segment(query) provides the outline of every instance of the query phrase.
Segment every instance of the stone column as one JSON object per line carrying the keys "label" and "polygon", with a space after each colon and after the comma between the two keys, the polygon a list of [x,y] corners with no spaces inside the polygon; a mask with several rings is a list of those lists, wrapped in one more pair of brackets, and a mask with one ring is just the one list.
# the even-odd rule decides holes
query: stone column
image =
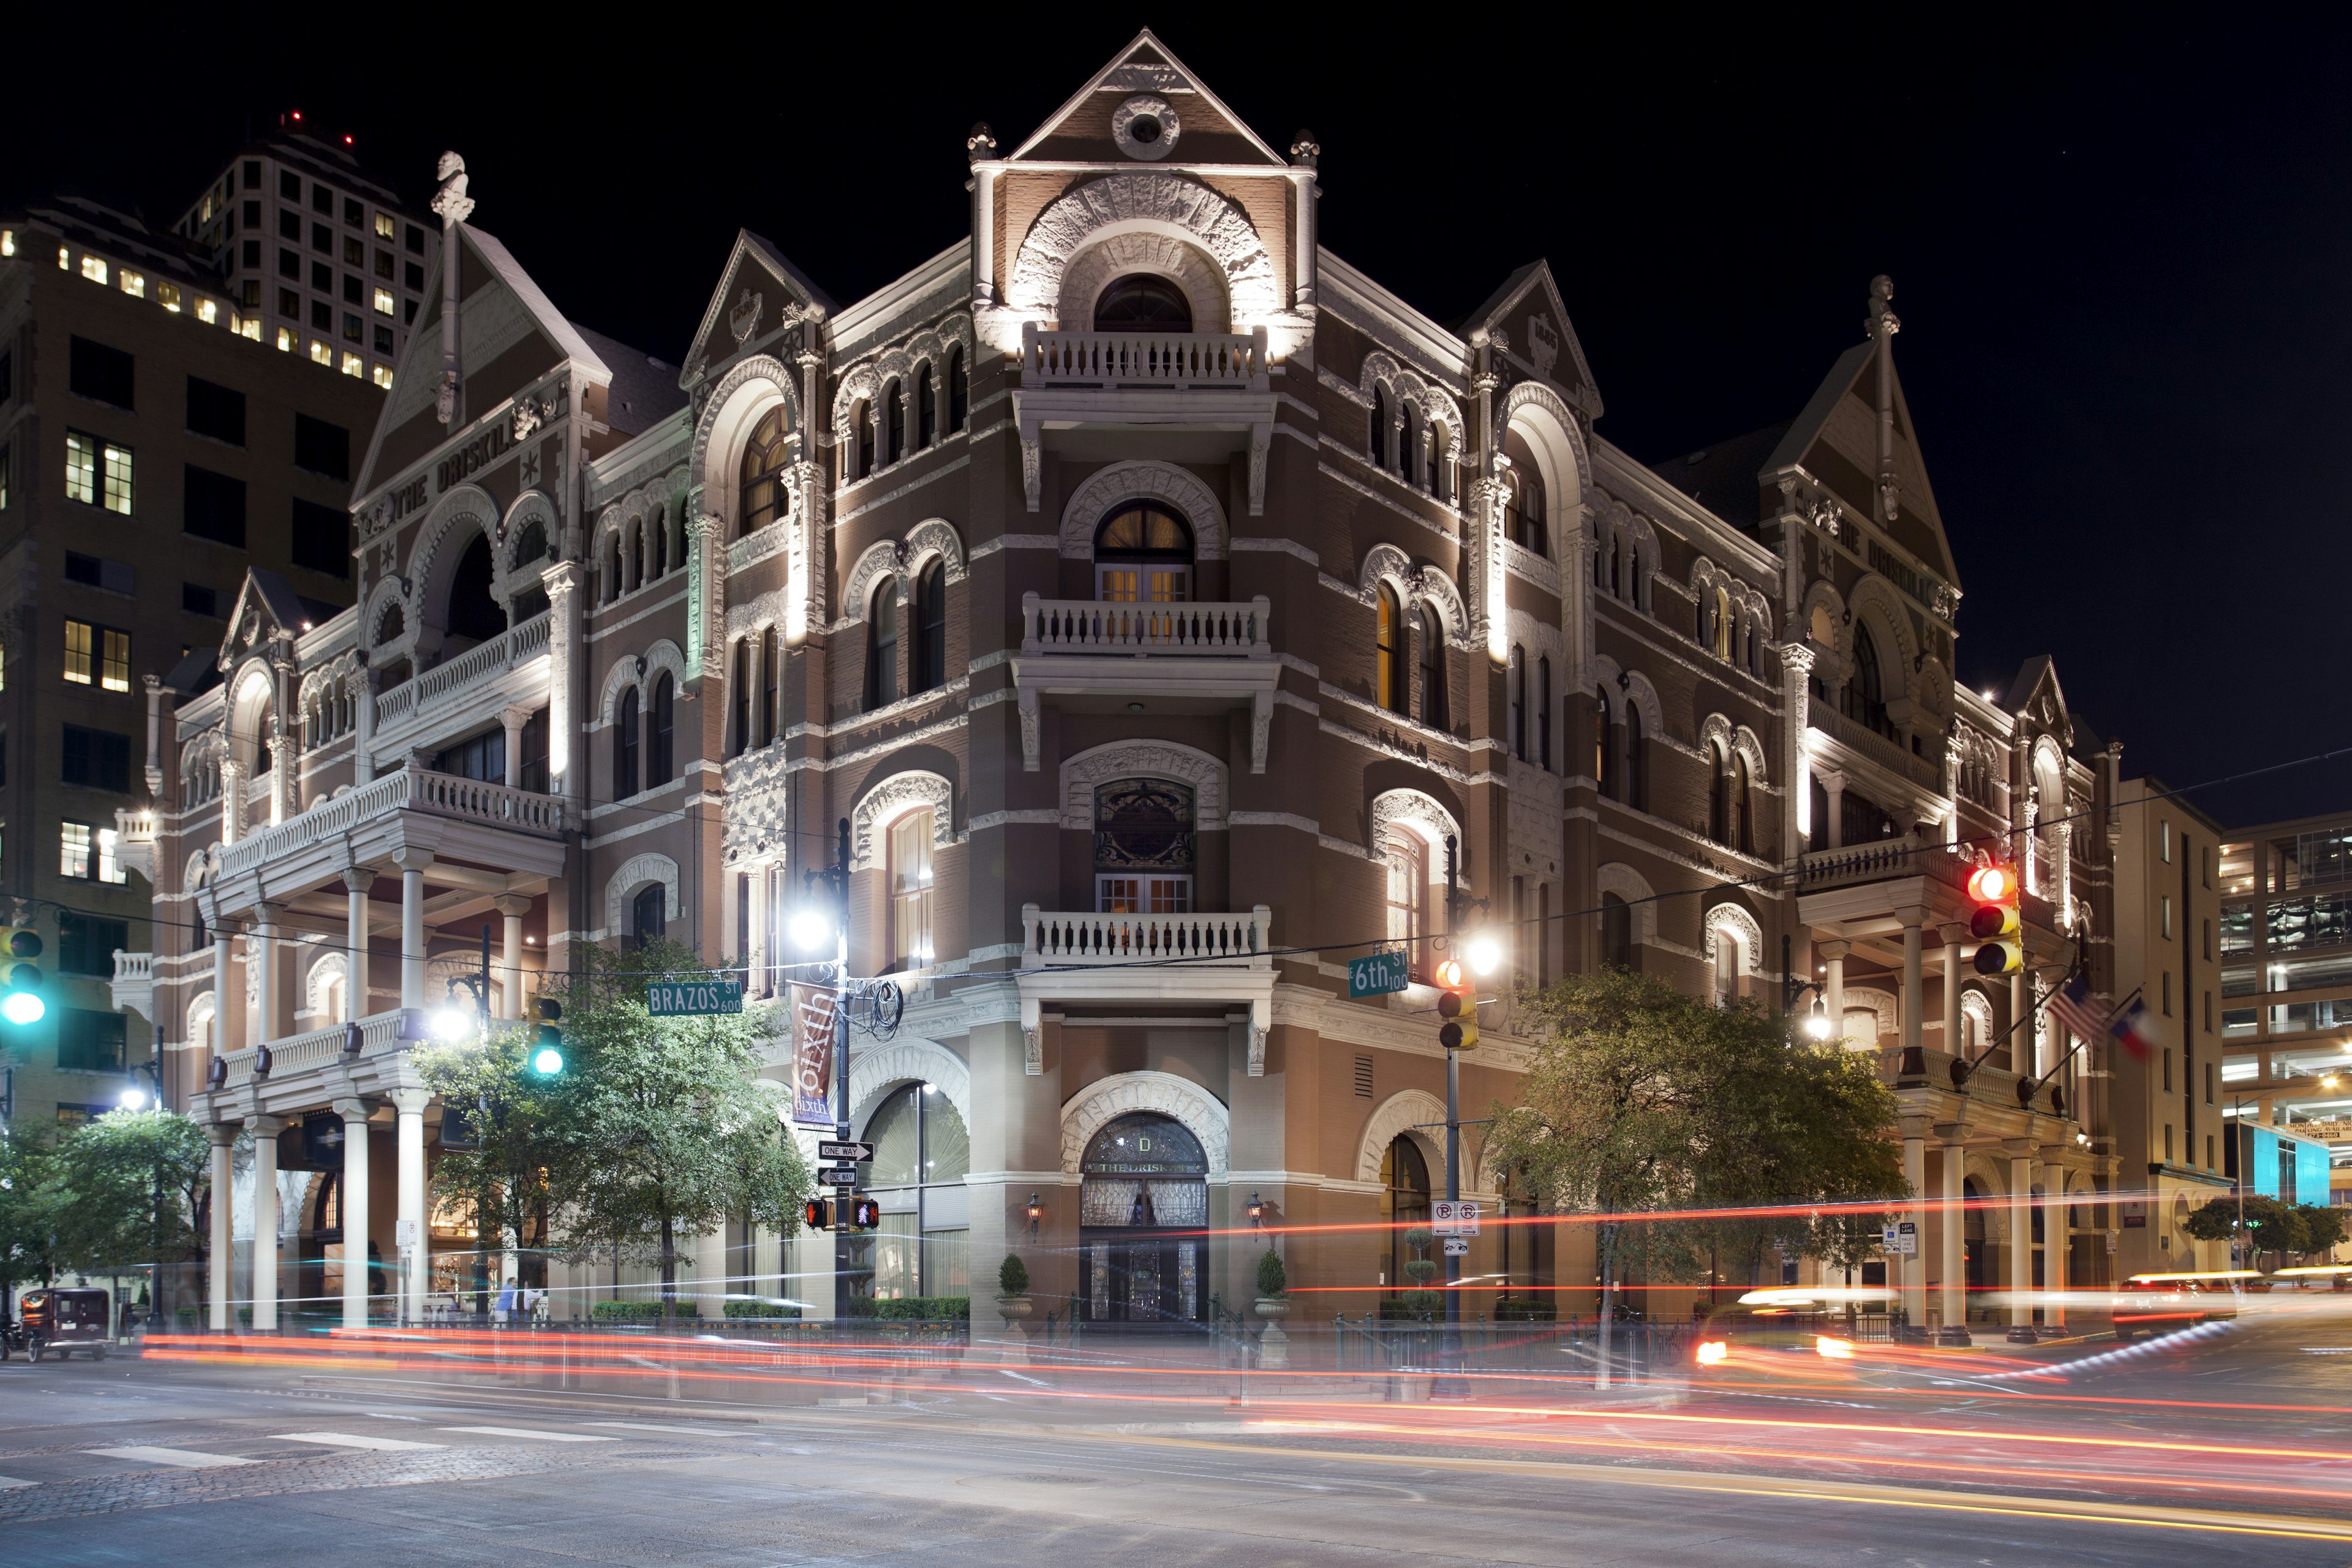
{"label": "stone column", "polygon": [[521,924],[523,917],[531,907],[531,899],[509,894],[493,900],[494,906],[503,919],[503,931],[499,981],[501,1016],[509,1020],[521,1019],[524,980]]}
{"label": "stone column", "polygon": [[428,1089],[404,1086],[390,1091],[396,1114],[397,1185],[397,1243],[400,1255],[396,1277],[400,1321],[412,1327],[423,1321],[425,1289],[429,1273],[429,1237],[425,1226],[428,1211],[423,1115],[431,1099]]}
{"label": "stone column", "polygon": [[2011,1325],[2030,1325],[2032,1321],[2031,1222],[2032,1210],[2031,1192],[2033,1146],[2025,1139],[2005,1140],[2003,1147],[2010,1156],[2010,1246]]}
{"label": "stone column", "polygon": [[578,592],[583,570],[577,562],[562,561],[545,570],[541,580],[551,600],[548,756],[551,793],[583,803],[587,770],[574,767],[572,750],[577,737],[574,733],[573,689],[581,637],[581,608]]}
{"label": "stone column", "polygon": [[499,717],[504,733],[504,752],[505,757],[504,782],[508,788],[520,788],[520,758],[521,733],[530,716],[530,710],[518,706],[509,706],[501,710]]}
{"label": "stone column", "polygon": [[275,905],[257,905],[257,921],[247,935],[248,963],[253,965],[254,984],[257,1003],[257,1039],[264,1042],[278,1040],[286,1035],[278,963],[278,941],[276,917],[279,911]]}
{"label": "stone column", "polygon": [[[1826,974],[1823,991],[1824,1005],[1830,1022],[1832,1040],[1844,1041],[1845,1032],[1844,962],[1851,950],[1851,943],[1842,941],[1816,943],[1816,950],[1824,959]],[[1874,1037],[1868,1044],[1874,1049],[1877,1042]]]}
{"label": "stone column", "polygon": [[1922,934],[1924,910],[1914,908],[1896,911],[1903,931],[1903,963],[1900,1005],[1904,1072],[1921,1070],[1924,1033],[1922,1017],[1924,992]]}
{"label": "stone column", "polygon": [[369,1304],[367,1245],[370,1207],[368,1106],[358,1098],[338,1099],[331,1107],[344,1121],[343,1164],[340,1195],[342,1240],[342,1298],[343,1327],[357,1331],[368,1327]]}
{"label": "stone column", "polygon": [[257,1333],[276,1332],[278,1323],[279,1212],[276,1182],[278,1172],[277,1137],[286,1124],[283,1119],[270,1116],[247,1117],[247,1125],[254,1136],[254,1237],[252,1252],[252,1328]]}
{"label": "stone column", "polygon": [[1945,1049],[1956,1058],[1966,1055],[1961,1026],[1961,963],[1960,928],[1948,925],[1939,931],[1943,940],[1943,1016]]}
{"label": "stone column", "polygon": [[401,1002],[403,1008],[423,1008],[425,1005],[427,947],[424,917],[423,870],[433,862],[432,852],[405,847],[394,852],[393,858],[402,871]]}
{"label": "stone column", "polygon": [[212,913],[211,928],[215,1009],[210,1045],[213,1056],[226,1056],[233,1047],[236,1037],[231,1032],[236,1020],[233,984],[231,937],[221,926],[216,907]]}
{"label": "stone column", "polygon": [[[1927,1232],[1926,1215],[1925,1125],[1923,1119],[1906,1116],[1901,1122],[1905,1179],[1911,1195],[1905,1216],[1914,1223],[1917,1246],[1925,1247]],[[1925,1324],[1925,1255],[1923,1251],[1894,1259],[1901,1268],[1901,1294],[1906,1322],[1915,1328]]]}
{"label": "stone column", "polygon": [[688,1289],[681,1293],[706,1321],[722,1318],[725,1299],[730,1290],[726,1224],[722,1221],[716,1230],[692,1238],[689,1263],[693,1277]]}
{"label": "stone column", "polygon": [[1941,1171],[1942,1220],[1940,1228],[1941,1310],[1944,1325],[1965,1328],[1967,1301],[1964,1255],[1965,1198],[1963,1186],[1967,1129],[1963,1123],[1937,1124],[1936,1131],[1943,1144]]}
{"label": "stone column", "polygon": [[346,1021],[353,1021],[369,1016],[372,1008],[369,955],[370,941],[369,890],[378,873],[372,869],[353,867],[341,874],[347,891],[347,942]]}
{"label": "stone column", "polygon": [[1814,774],[1824,789],[1828,821],[1826,825],[1826,847],[1831,849],[1843,848],[1843,795],[1846,781],[1843,773],[1833,770],[1822,770]]}
{"label": "stone column", "polygon": [[205,1126],[211,1143],[210,1176],[211,1187],[208,1231],[208,1327],[216,1333],[231,1331],[234,1321],[230,1299],[233,1254],[232,1202],[232,1146],[238,1131],[235,1124],[215,1121]]}
{"label": "stone column", "polygon": [[2044,1194],[2043,1319],[2045,1325],[2064,1325],[2071,1245],[2071,1207],[2065,1200],[2065,1168],[2062,1163],[2066,1148],[2062,1144],[2042,1147]]}

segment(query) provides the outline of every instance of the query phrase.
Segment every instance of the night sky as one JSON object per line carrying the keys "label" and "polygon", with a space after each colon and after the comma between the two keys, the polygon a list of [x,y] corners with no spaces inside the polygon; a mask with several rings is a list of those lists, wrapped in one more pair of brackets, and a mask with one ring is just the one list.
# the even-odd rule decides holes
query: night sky
{"label": "night sky", "polygon": [[[838,300],[856,300],[967,233],[963,136],[985,119],[1009,151],[1146,23],[1272,144],[1310,126],[1321,143],[1324,242],[1442,321],[1463,316],[1522,261],[1549,258],[1607,405],[1601,433],[1653,461],[1793,416],[1860,326],[1871,276],[1895,279],[1899,365],[1962,576],[1958,676],[1979,688],[2004,686],[2025,657],[2050,653],[2078,719],[2125,742],[2125,769],[2187,786],[2352,745],[2336,656],[2352,551],[2346,539],[2352,321],[2352,112],[2343,36],[2278,17],[2211,32],[2183,19],[1969,11],[1969,26],[1920,31],[1877,20],[1728,32],[1714,12],[1511,25],[1504,10],[1358,12],[1337,44],[1268,11],[1025,14],[986,26],[857,6],[709,13],[693,38],[646,39],[647,20],[688,10],[532,9],[509,29],[479,8],[401,10],[405,35],[336,37],[310,11],[172,26],[79,17],[47,40],[20,35],[0,121],[0,203],[72,185],[119,194],[166,226],[247,133],[299,107],[421,205],[443,146],[467,157],[478,224],[503,239],[567,314],[667,360],[680,359],[739,225],[766,234]],[[2352,758],[2192,795],[2227,826],[2352,805]]]}

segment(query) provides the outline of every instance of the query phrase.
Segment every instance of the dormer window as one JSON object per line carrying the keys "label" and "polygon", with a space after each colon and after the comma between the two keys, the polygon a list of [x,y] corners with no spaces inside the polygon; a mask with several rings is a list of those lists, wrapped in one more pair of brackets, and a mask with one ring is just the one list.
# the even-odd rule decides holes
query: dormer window
{"label": "dormer window", "polygon": [[1150,274],[1132,274],[1111,282],[1096,302],[1093,325],[1096,331],[1191,333],[1194,329],[1191,299],[1172,280]]}

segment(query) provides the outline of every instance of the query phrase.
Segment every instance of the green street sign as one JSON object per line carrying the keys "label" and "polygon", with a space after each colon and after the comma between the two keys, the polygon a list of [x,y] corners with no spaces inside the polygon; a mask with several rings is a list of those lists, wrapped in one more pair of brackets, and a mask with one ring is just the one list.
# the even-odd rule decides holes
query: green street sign
{"label": "green street sign", "polygon": [[743,1005],[741,983],[730,980],[719,982],[655,983],[647,986],[647,1005],[650,1015],[656,1017],[741,1014]]}
{"label": "green street sign", "polygon": [[1391,950],[1351,960],[1349,964],[1349,994],[1351,999],[1403,992],[1409,984],[1409,960],[1402,950]]}

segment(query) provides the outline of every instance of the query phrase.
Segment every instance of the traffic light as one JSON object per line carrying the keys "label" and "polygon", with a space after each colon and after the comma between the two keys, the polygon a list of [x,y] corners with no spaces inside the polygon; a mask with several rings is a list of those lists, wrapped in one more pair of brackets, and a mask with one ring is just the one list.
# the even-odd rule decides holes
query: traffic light
{"label": "traffic light", "polygon": [[0,1016],[12,1026],[24,1026],[37,1023],[46,1016],[46,1002],[41,993],[42,973],[37,961],[44,952],[42,939],[35,929],[21,927],[0,928]]}
{"label": "traffic light", "polygon": [[1437,963],[1435,976],[1440,991],[1436,1010],[1444,1020],[1439,1037],[1441,1045],[1449,1050],[1475,1048],[1480,1040],[1474,984],[1463,962],[1450,957]]}
{"label": "traffic light", "polygon": [[551,997],[541,996],[537,1003],[537,1010],[541,1020],[538,1026],[537,1040],[530,1058],[531,1069],[542,1079],[553,1079],[562,1072],[565,1063],[562,1048],[563,1037],[556,1021],[562,1016],[561,1004]]}
{"label": "traffic light", "polygon": [[804,1212],[804,1223],[807,1228],[814,1231],[832,1230],[834,1223],[834,1200],[826,1197],[813,1197],[806,1201]]}
{"label": "traffic light", "polygon": [[1994,863],[1978,868],[1969,877],[1967,889],[1974,906],[1970,921],[1971,933],[1979,942],[1973,963],[1978,973],[1987,976],[2017,973],[2024,966],[2020,903],[2021,887],[2014,867]]}

